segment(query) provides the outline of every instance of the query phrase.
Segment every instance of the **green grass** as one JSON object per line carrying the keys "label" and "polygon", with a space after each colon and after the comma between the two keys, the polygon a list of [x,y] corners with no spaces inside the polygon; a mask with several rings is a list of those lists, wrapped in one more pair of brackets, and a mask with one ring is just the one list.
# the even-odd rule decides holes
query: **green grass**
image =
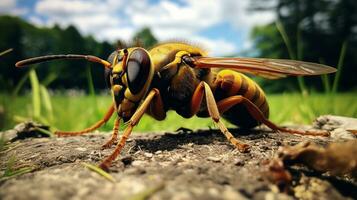
{"label": "green grass", "polygon": [[353,92],[348,93],[339,93],[331,95],[327,94],[321,94],[313,93],[306,96],[297,93],[295,94],[268,95],[268,101],[270,104],[270,114],[272,121],[281,124],[310,124],[318,116],[327,114],[344,116],[351,117],[357,117],[357,93]]}
{"label": "green grass", "polygon": [[33,171],[34,167],[24,167],[16,169],[15,164],[16,166],[16,158],[17,157],[13,156],[7,161],[7,165],[4,172],[3,173],[0,177],[0,179],[1,181],[16,177],[29,172]]}
{"label": "green grass", "polygon": [[[279,124],[310,124],[317,116],[325,114],[330,114],[354,117],[357,117],[357,97],[356,93],[339,93],[332,95],[314,93],[307,96],[303,96],[298,93],[293,94],[279,94],[267,95],[270,106],[270,119]],[[52,119],[46,119],[52,128],[63,130],[79,130],[87,127],[102,118],[107,109],[110,105],[112,100],[110,96],[101,95],[95,96],[78,96],[52,95],[51,98],[53,108],[53,115]],[[178,115],[173,111],[169,111],[167,118],[163,121],[157,121],[148,116],[144,116],[135,130],[136,132],[165,130],[166,131],[172,131],[182,127],[193,129],[215,127],[210,119],[197,118],[185,119]],[[27,116],[34,116],[33,106],[31,101],[32,95],[19,96],[13,97],[9,95],[0,94],[0,107],[4,108],[3,118],[5,118],[5,122],[1,129],[6,129],[11,128],[20,121],[26,119],[31,119]],[[114,116],[112,119],[103,127],[100,130],[108,131],[112,129]]]}
{"label": "green grass", "polygon": [[88,163],[81,163],[83,166],[96,173],[106,179],[112,182],[115,182],[115,179],[109,174],[105,171],[99,167]]}

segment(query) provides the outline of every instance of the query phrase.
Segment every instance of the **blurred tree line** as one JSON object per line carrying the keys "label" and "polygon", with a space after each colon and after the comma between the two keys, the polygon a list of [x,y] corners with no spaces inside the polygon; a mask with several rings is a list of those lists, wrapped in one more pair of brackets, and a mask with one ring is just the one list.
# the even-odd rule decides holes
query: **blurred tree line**
{"label": "blurred tree line", "polygon": [[[343,45],[345,42],[346,51],[338,90],[343,91],[357,89],[357,58],[356,54],[357,50],[357,0],[352,0],[252,0],[250,8],[252,12],[261,12],[273,10],[277,16],[277,20],[284,29],[290,42],[289,46],[292,50],[290,54],[278,28],[276,23],[255,27],[250,36],[254,41],[255,47],[258,51],[258,57],[279,58],[289,58],[294,57],[296,59],[326,64],[332,66],[337,67]],[[279,81],[275,81],[261,80],[268,90],[273,91],[297,89],[296,78],[283,79],[284,85]],[[305,83],[308,88],[314,87],[319,90],[323,88],[321,77],[314,78],[305,78]],[[335,75],[329,75],[328,85],[324,87],[332,87],[332,77]]]}
{"label": "blurred tree line", "polygon": [[[252,0],[250,10],[254,12],[274,11],[277,16],[277,22],[254,28],[251,34],[254,45],[253,54],[258,57],[295,59],[326,64],[332,66],[337,67],[343,44],[345,44],[346,50],[338,88],[339,91],[356,90],[357,86],[356,70],[357,60],[356,54],[357,50],[357,0]],[[119,40],[117,44],[111,44],[107,42],[99,42],[90,36],[82,36],[73,25],[63,29],[58,26],[51,28],[38,28],[16,17],[0,16],[0,23],[0,52],[12,47],[14,51],[0,58],[0,91],[11,91],[26,74],[28,69],[16,69],[14,65],[16,61],[26,58],[50,54],[91,54],[105,59],[116,48],[135,46],[141,46],[148,48],[154,45],[158,42],[151,32],[149,28],[144,28],[134,35],[131,41],[127,42]],[[97,90],[106,88],[103,76],[103,68],[93,66],[94,64],[83,61],[57,61],[41,64],[35,67],[42,67],[37,72],[43,84],[55,89],[74,88],[89,90],[89,83],[92,79]],[[292,77],[276,81],[263,79],[256,80],[261,83],[268,92],[295,91],[299,90],[296,78]],[[332,90],[332,83],[336,75],[329,75],[323,81],[320,76],[304,78],[306,88],[314,90]],[[284,41],[280,29],[280,33],[277,24],[285,30],[289,44]]]}
{"label": "blurred tree line", "polygon": [[[92,36],[82,36],[74,26],[69,26],[66,28],[61,28],[56,25],[51,28],[39,28],[17,17],[9,16],[0,16],[0,52],[13,47],[12,52],[0,57],[0,91],[7,92],[11,92],[28,72],[28,68],[24,68],[18,69],[14,66],[17,61],[27,58],[52,54],[83,54],[94,55],[106,59],[114,49],[135,45],[139,45],[145,47],[150,47],[158,42],[147,27],[136,33],[132,40],[128,42],[118,41],[117,44],[111,44],[105,41],[101,42],[96,41]],[[40,69],[36,71],[41,82],[49,88],[58,89],[62,89],[73,88],[86,90],[90,89],[89,81],[93,81],[94,87],[98,90],[106,88],[104,77],[104,67],[92,66],[97,64],[87,62],[78,60],[79,61],[54,61],[33,66]]]}

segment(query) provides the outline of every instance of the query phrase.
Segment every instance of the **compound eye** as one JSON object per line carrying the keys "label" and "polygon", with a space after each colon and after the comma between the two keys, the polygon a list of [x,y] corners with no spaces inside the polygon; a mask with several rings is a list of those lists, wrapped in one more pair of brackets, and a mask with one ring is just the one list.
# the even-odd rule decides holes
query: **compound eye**
{"label": "compound eye", "polygon": [[113,66],[114,60],[115,58],[118,53],[119,52],[115,51],[114,52],[113,51],[107,59],[107,61],[111,63]]}
{"label": "compound eye", "polygon": [[144,50],[140,48],[139,48],[134,50],[133,50],[129,56],[127,64],[127,77],[128,87],[131,93],[133,94],[137,94],[141,91],[148,79],[149,75],[151,62],[148,53]]}
{"label": "compound eye", "polygon": [[117,63],[121,62],[123,59],[123,55],[119,53],[117,57]]}
{"label": "compound eye", "polygon": [[106,68],[104,70],[104,75],[105,81],[107,88],[109,88],[110,90],[111,86],[111,80],[110,82],[111,77],[112,69]]}

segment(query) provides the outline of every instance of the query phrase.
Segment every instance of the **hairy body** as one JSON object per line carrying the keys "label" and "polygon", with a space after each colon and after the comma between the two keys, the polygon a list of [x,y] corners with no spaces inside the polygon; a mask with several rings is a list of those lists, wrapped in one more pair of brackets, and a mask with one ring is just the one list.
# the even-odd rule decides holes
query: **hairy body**
{"label": "hairy body", "polygon": [[[176,54],[181,51],[187,52],[193,56],[206,56],[205,52],[199,48],[183,43],[168,43],[155,47],[148,52],[152,55],[152,60],[154,64],[155,68],[159,75],[154,77],[152,87],[159,89],[163,99],[165,111],[174,110],[180,115],[186,118],[190,118],[194,114],[200,117],[209,117],[207,109],[206,103],[202,103],[198,113],[192,113],[190,110],[190,105],[193,94],[199,83],[202,81],[206,82],[211,88],[215,98],[216,102],[232,96],[240,95],[250,100],[263,112],[267,119],[269,115],[269,107],[263,91],[253,80],[241,73],[228,69],[222,70],[200,69],[193,68],[182,62],[175,62]],[[249,114],[245,106],[241,104],[237,104],[223,114],[224,118],[233,124],[245,128],[250,128],[261,124]],[[148,114],[159,120],[163,120],[159,117],[155,116],[156,113],[148,110]]]}

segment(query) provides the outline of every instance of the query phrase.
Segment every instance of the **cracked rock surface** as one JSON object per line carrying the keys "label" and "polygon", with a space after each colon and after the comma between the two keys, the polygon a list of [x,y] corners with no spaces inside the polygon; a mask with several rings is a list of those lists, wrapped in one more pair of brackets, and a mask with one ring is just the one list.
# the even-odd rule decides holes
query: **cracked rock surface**
{"label": "cracked rock surface", "polygon": [[[294,145],[304,141],[311,141],[322,146],[334,141],[349,140],[356,139],[355,135],[346,133],[341,137],[337,134],[333,137],[317,137],[294,135],[283,133],[275,133],[264,128],[248,130],[231,129],[232,133],[238,138],[252,146],[249,153],[241,153],[234,148],[218,130],[199,130],[192,132],[159,132],[140,134],[132,134],[120,156],[113,164],[110,169],[110,173],[116,181],[109,181],[98,174],[85,168],[81,163],[99,164],[104,157],[110,154],[114,147],[102,151],[100,146],[110,138],[110,134],[98,133],[74,137],[58,138],[27,138],[11,142],[0,153],[0,170],[4,173],[10,160],[14,160],[14,169],[31,168],[33,171],[16,176],[0,179],[0,199],[34,199],[161,199],[173,199],[177,200],[194,199],[357,199],[357,182],[355,178],[344,176],[332,176],[327,173],[321,174],[312,171],[304,167],[291,167],[292,181],[289,192],[285,193],[279,191],[278,187],[269,181],[265,175],[263,163],[273,157],[279,147],[286,145]],[[332,125],[331,120],[316,121],[314,127],[322,129],[327,127],[332,131],[336,129],[343,128],[343,124]]]}

